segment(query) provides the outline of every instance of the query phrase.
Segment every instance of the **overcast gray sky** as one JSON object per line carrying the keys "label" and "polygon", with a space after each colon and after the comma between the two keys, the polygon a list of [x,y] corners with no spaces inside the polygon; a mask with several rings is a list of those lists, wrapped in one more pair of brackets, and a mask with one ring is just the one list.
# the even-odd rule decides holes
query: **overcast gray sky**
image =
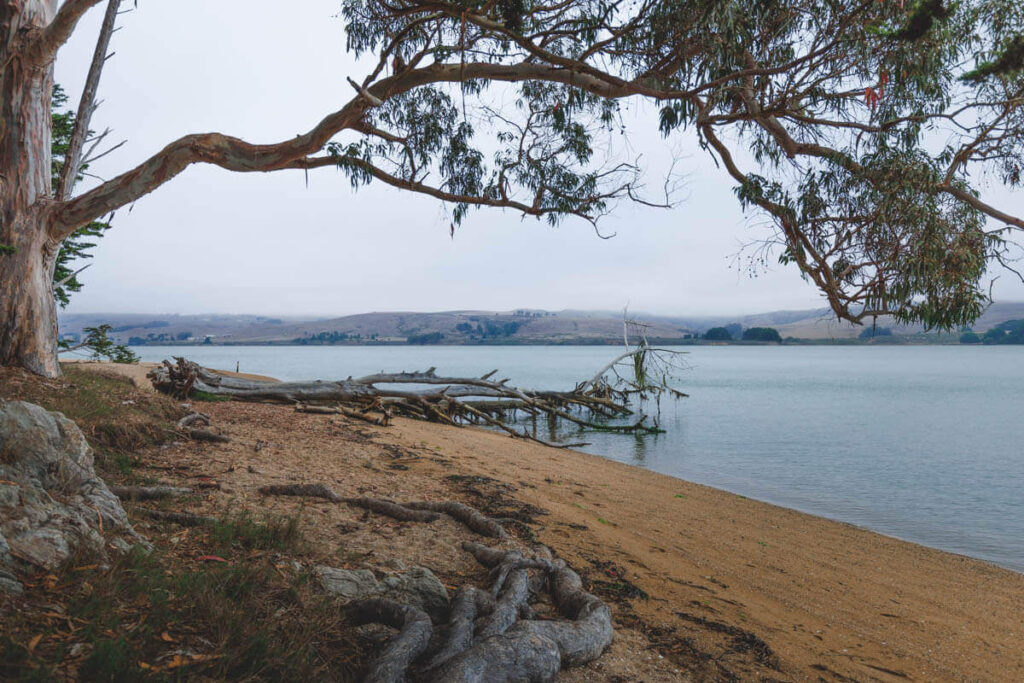
{"label": "overcast gray sky", "polygon": [[[115,217],[114,228],[95,251],[94,265],[81,276],[86,288],[73,297],[69,312],[238,313],[338,315],[367,311],[536,308],[631,309],[664,313],[744,313],[825,305],[818,293],[792,269],[777,266],[753,279],[733,262],[740,246],[766,236],[766,223],[755,215],[745,219],[733,194],[733,182],[701,152],[688,132],[666,141],[655,132],[651,110],[633,103],[623,113],[631,134],[627,151],[649,164],[652,193],[671,157],[687,176],[677,209],[661,210],[623,203],[601,226],[616,238],[599,240],[587,223],[571,219],[556,227],[490,208],[474,212],[451,240],[445,210],[436,200],[374,184],[354,193],[345,177],[330,168],[311,172],[307,188],[303,173],[237,174],[197,165]],[[128,144],[89,169],[107,178],[125,171],[182,134],[217,131],[257,142],[276,142],[306,130],[353,96],[345,76],[360,80],[368,69],[345,53],[339,0],[270,1],[266,0],[140,0],[138,10],[122,17],[111,48],[117,53],[105,69],[93,128],[111,127]],[[57,60],[57,80],[77,102],[103,7],[93,9]],[[994,289],[998,300],[1024,300],[1024,288],[1003,276]],[[1003,205],[1021,210],[1020,193]]]}

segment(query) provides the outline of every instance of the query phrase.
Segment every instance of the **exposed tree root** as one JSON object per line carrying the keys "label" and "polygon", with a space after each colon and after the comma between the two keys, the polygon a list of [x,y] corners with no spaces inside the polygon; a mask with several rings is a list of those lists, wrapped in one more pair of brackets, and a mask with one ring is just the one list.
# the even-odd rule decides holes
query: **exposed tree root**
{"label": "exposed tree root", "polygon": [[424,501],[403,503],[404,507],[416,510],[425,510],[447,514],[480,535],[498,538],[506,538],[508,535],[504,528],[495,520],[485,516],[473,508],[458,502],[451,501],[435,502],[428,502]]}
{"label": "exposed tree root", "polygon": [[280,495],[323,498],[332,502],[342,502],[342,498],[324,484],[289,484],[285,485],[269,485],[263,486],[258,489],[259,493],[266,495]]}
{"label": "exposed tree root", "polygon": [[161,499],[192,494],[193,488],[181,488],[165,486],[146,487],[136,486],[109,486],[110,491],[119,498],[123,499],[138,500],[148,500]]}
{"label": "exposed tree root", "polygon": [[451,659],[434,673],[430,680],[438,683],[456,681],[463,683],[491,683],[521,681],[546,682],[555,679],[561,667],[561,661],[557,644],[549,639],[522,632],[511,632],[506,634],[485,639],[472,648]]}
{"label": "exposed tree root", "polygon": [[207,430],[193,428],[188,431],[189,436],[194,440],[216,443],[227,443],[231,441],[230,437]]}
{"label": "exposed tree root", "polygon": [[194,412],[180,419],[177,423],[178,429],[184,429],[189,428],[198,423],[206,426],[210,425],[211,420],[209,416],[203,413],[198,412]]}
{"label": "exposed tree root", "polygon": [[610,609],[600,599],[584,590],[580,576],[560,560],[555,560],[553,571],[548,574],[553,602],[569,621],[521,621],[515,627],[524,632],[549,638],[557,644],[564,666],[577,666],[597,658],[611,642],[613,635],[612,619]]}
{"label": "exposed tree root", "polygon": [[401,521],[426,522],[433,522],[441,516],[434,512],[423,510],[415,510],[389,500],[369,498],[347,498],[343,501],[350,505],[362,508],[388,516]]}
{"label": "exposed tree root", "polygon": [[470,585],[465,585],[458,589],[453,599],[447,629],[447,635],[440,649],[426,665],[426,669],[433,669],[442,665],[452,658],[470,648],[473,642],[475,620],[479,614],[487,614],[494,610],[495,604],[494,598],[488,593]]}
{"label": "exposed tree root", "polygon": [[147,517],[160,521],[169,521],[186,527],[209,526],[216,524],[216,520],[212,518],[196,515],[191,513],[156,510],[147,508],[135,507],[134,511]]}
{"label": "exposed tree root", "polygon": [[[433,682],[463,681],[482,683],[505,681],[552,681],[562,667],[582,665],[598,657],[610,643],[613,635],[610,610],[601,600],[583,590],[581,578],[561,560],[552,560],[548,549],[542,547],[534,557],[526,557],[520,550],[502,550],[467,542],[462,546],[491,571],[492,584],[490,593],[471,586],[463,586],[455,593],[443,638],[434,646],[437,652],[417,669]],[[360,623],[375,621],[402,629],[375,661],[367,680],[402,680],[419,653],[425,626],[411,612],[398,612],[392,604],[385,609],[379,600],[357,605]],[[549,587],[552,601],[565,619],[538,619],[528,601],[545,587]]]}
{"label": "exposed tree root", "polygon": [[507,538],[508,534],[499,522],[482,514],[474,508],[458,502],[448,501],[437,502],[427,501],[400,503],[388,500],[362,497],[346,498],[341,497],[323,483],[305,484],[266,485],[258,489],[260,493],[267,495],[281,495],[322,498],[334,502],[342,502],[359,507],[403,521],[424,522],[432,522],[439,518],[440,514],[446,514],[480,535],[497,538]]}
{"label": "exposed tree root", "polygon": [[399,683],[405,680],[406,673],[412,662],[427,649],[433,630],[432,624],[427,614],[420,609],[380,598],[359,601],[347,606],[347,616],[355,624],[380,623],[399,629],[399,634],[391,639],[381,654],[374,660],[368,673],[364,679],[364,683]]}

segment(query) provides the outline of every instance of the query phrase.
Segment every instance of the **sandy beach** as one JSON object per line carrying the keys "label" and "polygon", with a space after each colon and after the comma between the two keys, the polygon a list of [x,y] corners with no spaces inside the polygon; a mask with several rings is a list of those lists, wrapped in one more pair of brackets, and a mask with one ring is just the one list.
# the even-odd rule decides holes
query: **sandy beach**
{"label": "sandy beach", "polygon": [[[618,632],[610,652],[584,669],[563,671],[563,680],[1024,681],[1024,575],[991,565],[586,454],[543,446],[475,428],[458,428],[400,419],[386,429],[339,416],[299,414],[287,406],[220,402],[200,406],[233,441],[226,444],[180,442],[142,453],[140,469],[167,483],[182,484],[212,478],[221,486],[193,506],[198,513],[242,507],[299,515],[323,563],[384,570],[416,565],[431,567],[449,586],[481,578],[480,569],[457,545],[473,536],[459,526],[442,520],[431,525],[400,523],[342,505],[259,495],[257,488],[268,483],[323,482],[343,496],[368,495],[404,500],[456,499],[486,509],[505,509],[527,521],[523,529],[571,563],[613,608]],[[127,370],[143,388],[145,367]]]}

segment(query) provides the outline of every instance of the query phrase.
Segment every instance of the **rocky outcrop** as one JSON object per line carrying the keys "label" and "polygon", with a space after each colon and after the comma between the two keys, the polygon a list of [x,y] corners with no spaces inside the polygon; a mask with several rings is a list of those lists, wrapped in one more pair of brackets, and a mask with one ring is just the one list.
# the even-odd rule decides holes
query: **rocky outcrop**
{"label": "rocky outcrop", "polygon": [[0,401],[0,590],[18,591],[15,574],[29,568],[54,569],[82,547],[104,556],[108,548],[123,548],[142,541],[132,528],[118,499],[95,473],[92,449],[76,425],[59,413],[50,412],[39,406],[21,401]]}

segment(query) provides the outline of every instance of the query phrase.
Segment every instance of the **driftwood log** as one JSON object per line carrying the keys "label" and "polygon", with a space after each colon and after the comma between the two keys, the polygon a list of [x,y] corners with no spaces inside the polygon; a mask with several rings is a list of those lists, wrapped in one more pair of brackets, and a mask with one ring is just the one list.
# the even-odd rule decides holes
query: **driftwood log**
{"label": "driftwood log", "polygon": [[[519,414],[533,418],[545,416],[554,421],[569,423],[581,429],[627,433],[655,433],[663,431],[643,415],[635,418],[629,405],[631,398],[668,395],[685,396],[668,385],[667,374],[662,372],[657,382],[650,381],[643,368],[654,363],[663,371],[664,355],[678,352],[644,346],[621,355],[605,366],[599,374],[567,391],[541,391],[520,389],[508,384],[508,379],[493,380],[494,370],[479,378],[438,376],[433,368],[419,372],[379,373],[359,378],[330,381],[278,382],[226,376],[179,357],[165,362],[148,373],[154,387],[184,400],[196,392],[247,401],[290,403],[300,412],[341,415],[384,426],[396,415],[455,425],[483,424],[504,430],[513,436],[546,443],[515,422]],[[615,370],[624,363],[635,369],[636,380],[627,380]]]}

